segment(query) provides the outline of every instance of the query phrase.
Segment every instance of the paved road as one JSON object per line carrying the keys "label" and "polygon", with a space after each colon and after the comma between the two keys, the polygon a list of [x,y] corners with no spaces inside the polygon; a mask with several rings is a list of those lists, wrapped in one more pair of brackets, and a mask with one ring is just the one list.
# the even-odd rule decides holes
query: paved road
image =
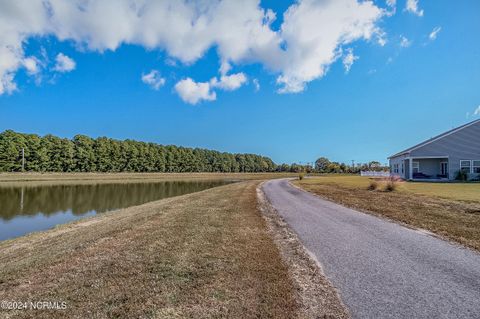
{"label": "paved road", "polygon": [[480,318],[480,254],[415,230],[408,229],[397,224],[335,204],[291,186],[288,180],[272,180],[264,184],[263,189],[268,199],[298,235],[308,250],[314,254],[322,265],[327,276],[338,289],[343,300],[354,318]]}

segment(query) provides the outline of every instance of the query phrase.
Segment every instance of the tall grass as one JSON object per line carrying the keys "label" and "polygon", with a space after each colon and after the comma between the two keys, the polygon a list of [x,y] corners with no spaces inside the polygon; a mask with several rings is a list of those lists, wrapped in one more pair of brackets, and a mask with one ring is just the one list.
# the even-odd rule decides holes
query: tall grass
{"label": "tall grass", "polygon": [[396,190],[398,185],[398,180],[397,178],[392,176],[388,178],[384,188],[385,193],[386,192],[391,192]]}
{"label": "tall grass", "polygon": [[373,191],[377,189],[379,185],[377,181],[375,180],[371,180],[370,179],[369,184],[367,188],[368,190]]}

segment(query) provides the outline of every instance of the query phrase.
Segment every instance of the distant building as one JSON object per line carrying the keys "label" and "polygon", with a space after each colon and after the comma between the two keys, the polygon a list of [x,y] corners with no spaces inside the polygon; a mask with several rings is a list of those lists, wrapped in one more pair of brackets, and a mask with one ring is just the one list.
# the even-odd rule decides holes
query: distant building
{"label": "distant building", "polygon": [[391,175],[396,175],[409,180],[454,180],[460,170],[466,173],[469,179],[475,179],[480,178],[480,120],[476,120],[446,132],[414,146],[389,157]]}

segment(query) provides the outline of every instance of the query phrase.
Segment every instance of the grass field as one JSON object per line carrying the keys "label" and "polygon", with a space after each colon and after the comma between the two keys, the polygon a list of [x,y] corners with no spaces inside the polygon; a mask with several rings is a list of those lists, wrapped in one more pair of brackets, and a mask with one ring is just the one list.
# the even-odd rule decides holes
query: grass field
{"label": "grass field", "polygon": [[[26,310],[18,311],[0,310],[0,318],[237,318],[308,318],[329,316],[343,318],[348,316],[331,286],[322,286],[312,294],[316,298],[309,301],[326,306],[313,316],[305,316],[300,290],[292,275],[291,268],[274,241],[272,232],[259,210],[257,199],[257,187],[261,181],[245,181],[177,197],[170,198],[101,215],[69,224],[61,225],[52,230],[36,233],[0,243],[0,300],[66,302],[67,310],[43,311]],[[299,272],[297,264],[295,272]]]}
{"label": "grass field", "polygon": [[382,192],[383,185],[380,181],[379,190],[371,191],[367,189],[370,179],[366,177],[355,176],[325,175],[293,182],[297,185],[322,197],[356,209],[392,219],[416,227],[425,229],[480,251],[480,183],[434,183],[400,182],[395,192]]}

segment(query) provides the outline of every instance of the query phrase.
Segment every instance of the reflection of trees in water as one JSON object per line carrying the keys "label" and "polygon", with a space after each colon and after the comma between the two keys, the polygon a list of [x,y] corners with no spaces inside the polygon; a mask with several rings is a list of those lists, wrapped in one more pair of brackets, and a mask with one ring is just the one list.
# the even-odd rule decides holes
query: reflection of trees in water
{"label": "reflection of trees in water", "polygon": [[103,184],[81,185],[65,185],[21,187],[0,187],[0,219],[9,220],[19,215],[33,215],[41,213],[47,216],[63,211],[71,210],[74,215],[82,215],[90,211],[102,212],[141,204],[160,199],[194,192],[228,183],[224,181],[168,181],[170,182],[141,183]]}

